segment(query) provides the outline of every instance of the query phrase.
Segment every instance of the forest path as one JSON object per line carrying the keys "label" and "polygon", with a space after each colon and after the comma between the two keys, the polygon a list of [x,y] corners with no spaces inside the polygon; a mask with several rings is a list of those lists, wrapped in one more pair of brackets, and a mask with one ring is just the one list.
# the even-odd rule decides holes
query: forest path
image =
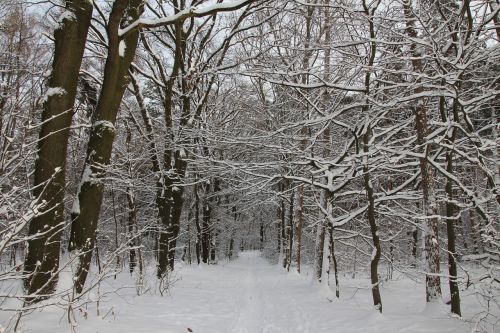
{"label": "forest path", "polygon": [[[258,251],[239,252],[238,258],[231,262],[222,262],[216,265],[188,266],[178,268],[177,276],[179,280],[174,283],[169,296],[163,297],[135,297],[128,308],[118,306],[116,312],[116,319],[112,322],[109,330],[100,329],[98,332],[186,333],[297,333],[402,332],[415,333],[422,332],[449,333],[466,332],[464,323],[449,318],[447,314],[438,314],[434,317],[424,316],[421,312],[423,290],[417,289],[410,280],[383,292],[387,314],[381,315],[372,309],[370,289],[355,289],[344,284],[342,286],[343,297],[338,301],[332,292],[311,282],[312,278],[305,269],[300,275],[294,271],[288,272],[264,259]],[[355,280],[354,284],[363,285],[369,281]],[[97,330],[88,330],[93,333]]]}
{"label": "forest path", "polygon": [[[372,309],[370,289],[361,287],[369,284],[368,280],[356,280],[346,279],[341,282],[341,299],[337,300],[330,290],[311,282],[312,278],[304,266],[303,273],[289,272],[263,259],[258,251],[241,252],[237,259],[231,262],[222,262],[217,265],[183,266],[179,263],[178,268],[171,278],[173,284],[167,295],[161,297],[157,291],[158,287],[155,278],[146,281],[149,291],[140,296],[136,296],[135,277],[121,273],[116,280],[106,280],[101,289],[100,316],[96,315],[95,303],[91,303],[85,312],[87,320],[77,311],[77,333],[274,333],[352,333],[356,332],[379,333],[405,332],[448,333],[469,332],[469,325],[439,311],[423,313],[423,286],[408,280],[395,281],[381,287],[384,304],[384,316]],[[69,332],[65,313],[58,309],[33,313],[23,328],[23,333],[56,333]],[[130,288],[116,290],[116,286],[128,285]],[[113,292],[104,294],[105,289]]]}

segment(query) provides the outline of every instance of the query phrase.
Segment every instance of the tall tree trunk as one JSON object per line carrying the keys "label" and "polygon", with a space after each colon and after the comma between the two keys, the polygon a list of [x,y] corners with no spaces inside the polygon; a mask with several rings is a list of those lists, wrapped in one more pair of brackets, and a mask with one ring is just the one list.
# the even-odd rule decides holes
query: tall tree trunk
{"label": "tall tree trunk", "polygon": [[277,225],[277,252],[279,256],[280,257],[281,257],[282,251],[282,240],[281,221],[281,214],[282,216],[281,209],[281,204],[279,201],[278,206],[278,207],[276,211]]}
{"label": "tall tree trunk", "polygon": [[[418,159],[421,173],[423,200],[423,208],[426,218],[423,226],[424,234],[425,271],[426,275],[426,302],[435,302],[441,300],[440,273],[440,260],[438,238],[438,208],[436,200],[434,176],[427,159],[431,146],[426,142],[426,138],[429,133],[428,110],[424,99],[420,96],[415,107],[415,117],[417,137],[417,144],[419,148],[419,152],[422,156]],[[419,37],[415,28],[415,18],[410,0],[403,0],[403,7],[406,20],[406,30],[408,37],[414,40]],[[416,42],[412,41],[410,45],[411,61],[414,72],[418,75],[423,74],[424,68],[420,53],[417,48]],[[416,84],[415,93],[418,94],[425,92],[421,85],[420,79],[417,79]]]}
{"label": "tall tree trunk", "polygon": [[298,273],[302,272],[301,271],[301,258],[302,236],[302,230],[304,222],[303,219],[303,204],[304,200],[303,196],[304,189],[303,185],[300,185],[297,191],[297,212],[296,214],[297,218],[295,234],[296,238],[296,268]]}
{"label": "tall tree trunk", "polygon": [[[135,246],[136,248],[138,244],[137,239],[138,239],[137,230],[138,232],[137,223],[137,210],[134,193],[132,186],[133,185],[129,185],[126,189],[127,202],[128,206],[127,234],[127,245],[129,248],[129,270],[131,274],[137,266],[137,256]],[[132,139],[132,132],[127,122],[126,127],[127,133],[126,140],[127,152],[130,153],[130,146]],[[132,167],[130,161],[127,161],[127,166],[129,170],[129,174],[133,174]]]}
{"label": "tall tree trunk", "polygon": [[259,248],[261,252],[262,251],[264,250],[264,246],[265,234],[264,224],[261,216],[260,227],[260,244]]}
{"label": "tall tree trunk", "polygon": [[61,233],[64,226],[64,191],[66,183],[65,175],[67,148],[79,73],[81,65],[93,9],[92,2],[85,0],[69,0],[64,3],[67,14],[54,32],[55,47],[52,68],[42,114],[42,124],[38,144],[38,155],[35,163],[34,188],[34,196],[38,202],[45,203],[30,223],[28,233],[29,237],[24,267],[25,278],[24,285],[27,294],[40,296],[33,300],[40,300],[54,292],[58,278]]}
{"label": "tall tree trunk", "polygon": [[[453,202],[453,183],[452,179],[448,178],[446,180],[445,190],[447,195],[446,210],[447,241],[448,257],[449,283],[451,302],[451,312],[461,317],[460,296],[457,278],[458,278],[456,255],[457,257],[456,247],[455,224],[458,220],[454,218],[455,206]],[[446,153],[446,170],[449,174],[453,174],[453,151],[449,148]],[[442,122],[447,122],[448,118],[445,107],[445,98],[441,96],[439,105]],[[459,123],[458,114],[459,105],[457,100],[454,100],[452,108],[453,118],[454,122]],[[454,144],[456,135],[456,131],[452,128],[452,132],[447,134],[446,143],[450,145]]]}
{"label": "tall tree trunk", "polygon": [[[162,204],[163,202],[162,195],[163,181],[161,164],[160,164],[158,156],[158,150],[154,136],[153,130],[153,126],[149,112],[147,108],[139,85],[132,71],[130,71],[130,81],[133,85],[133,89],[141,114],[142,119],[146,130],[146,138],[149,144],[149,156],[154,174],[156,179],[156,203],[159,210],[163,208]],[[158,243],[159,235],[155,231],[155,244],[154,248],[155,258],[158,259]],[[142,273],[142,257],[141,250],[138,249],[140,273]]]}
{"label": "tall tree trunk", "polygon": [[[324,250],[325,246],[326,226],[326,219],[323,213],[320,213],[319,221],[317,227],[315,250],[315,275],[318,282],[322,282],[323,267],[325,264],[324,259],[325,255]],[[324,76],[325,82],[329,82],[331,78],[331,68],[330,64],[331,60],[331,49],[329,46],[331,42],[331,18],[329,5],[331,0],[324,0],[325,5],[324,12],[325,45],[327,45],[325,50],[324,71]],[[323,133],[323,144],[324,146],[322,156],[324,159],[328,159],[330,154],[330,147],[329,143],[331,138],[330,127],[329,124]],[[329,194],[327,190],[322,190],[320,194],[320,204],[325,212],[327,209],[327,203]],[[329,107],[330,99],[328,90],[326,88],[322,96],[324,105],[323,108],[325,112]],[[326,174],[325,173],[324,181],[325,185],[328,181]]]}
{"label": "tall tree trunk", "polygon": [[[202,255],[201,255],[203,263],[209,263],[210,239],[211,227],[210,229],[211,208],[210,203],[206,197],[203,201],[202,225],[201,242]],[[207,192],[209,187],[207,186]],[[206,195],[208,194],[206,191]]]}
{"label": "tall tree trunk", "polygon": [[[302,60],[302,69],[304,74],[302,76],[302,84],[307,85],[309,82],[309,72],[310,60],[312,53],[310,49],[312,25],[312,19],[315,8],[315,6],[306,6],[305,22],[306,34],[304,41],[304,56]],[[296,249],[296,268],[298,273],[300,273],[301,267],[301,243],[303,223],[303,198],[304,186],[300,185],[296,194],[296,211],[295,215],[297,221],[295,225]],[[303,136],[300,149],[304,152],[307,145],[307,139],[303,138],[307,135],[307,127],[303,126],[301,130],[301,136]],[[305,111],[307,117],[309,112],[307,107]]]}
{"label": "tall tree trunk", "polygon": [[333,232],[334,229],[331,227],[329,227],[329,255],[331,263],[332,266],[333,264],[335,283],[335,293],[337,298],[339,298],[340,294],[339,278],[338,273],[338,265],[335,252],[335,246]]}
{"label": "tall tree trunk", "polygon": [[[167,270],[167,265],[172,271],[174,267],[174,261],[176,241],[180,227],[180,216],[182,211],[184,190],[182,182],[187,165],[184,159],[185,150],[178,150],[174,151],[174,138],[173,115],[174,103],[173,99],[174,95],[174,87],[179,75],[181,74],[184,65],[185,45],[185,38],[183,28],[183,21],[174,23],[174,39],[175,45],[174,62],[172,72],[168,80],[166,80],[165,95],[163,102],[166,129],[168,134],[165,137],[165,147],[163,155],[163,165],[165,172],[163,176],[161,197],[157,198],[162,231],[159,238],[158,277],[162,276]],[[181,119],[181,126],[188,122],[184,111],[189,111],[189,97],[183,94],[182,100],[183,106],[183,113]],[[183,79],[182,86],[183,92],[185,92],[185,80]],[[180,8],[175,8],[175,13],[179,12]]]}
{"label": "tall tree trunk", "polygon": [[138,232],[137,223],[137,208],[135,203],[135,199],[133,191],[131,187],[127,187],[128,216],[127,227],[127,233],[129,252],[129,270],[132,274],[138,264],[136,251],[135,247],[139,245],[137,241],[138,236],[136,233]]}
{"label": "tall tree trunk", "polygon": [[195,183],[194,187],[195,199],[195,215],[196,237],[196,254],[198,266],[201,262],[202,256],[202,250],[203,236],[202,227],[200,221],[199,211],[200,209],[199,205],[200,201],[197,184]]}
{"label": "tall tree trunk", "polygon": [[[370,265],[370,272],[373,302],[375,309],[382,313],[382,304],[379,285],[378,266],[381,254],[381,247],[375,215],[375,201],[373,187],[370,170],[370,147],[372,143],[373,131],[372,133],[369,101],[369,97],[371,92],[371,71],[367,71],[365,75],[366,105],[362,108],[365,115],[365,121],[363,139],[363,164],[364,184],[368,202],[368,207],[367,216],[372,237],[373,247]],[[373,19],[375,11],[378,7],[369,8],[365,0],[363,0],[364,11],[369,25],[370,39],[369,58],[367,68],[373,68],[376,52],[376,37]]]}
{"label": "tall tree trunk", "polygon": [[325,222],[324,218],[320,218],[320,221],[318,222],[316,239],[315,246],[315,276],[318,282],[322,282],[323,265],[324,253],[323,253],[325,237]]}
{"label": "tall tree trunk", "polygon": [[139,31],[132,31],[121,40],[118,33],[123,21],[133,21],[139,18],[143,10],[143,0],[116,0],[113,4],[107,27],[108,45],[108,53],[104,70],[104,78],[98,103],[92,121],[92,125],[84,167],[78,192],[72,210],[72,220],[69,250],[78,252],[79,261],[75,277],[75,289],[77,293],[81,293],[89,271],[92,253],[95,243],[96,229],[103,197],[104,187],[103,181],[106,174],[106,167],[109,165],[115,133],[114,125],[124,92],[129,82],[128,71],[135,54],[139,35]]}
{"label": "tall tree trunk", "polygon": [[294,235],[294,209],[295,193],[295,189],[292,189],[292,191],[290,197],[289,214],[288,218],[289,218],[287,230],[288,241],[288,245],[286,261],[285,265],[288,271],[290,270],[291,265],[293,258]]}
{"label": "tall tree trunk", "polygon": [[285,182],[283,179],[280,183],[280,190],[282,197],[280,200],[280,217],[281,247],[280,258],[283,268],[286,268],[286,260],[287,244],[286,221],[286,202],[284,198],[284,193],[286,186],[285,187]]}
{"label": "tall tree trunk", "polygon": [[[382,305],[379,286],[378,269],[378,265],[381,254],[381,249],[375,217],[375,203],[373,189],[373,185],[370,176],[368,161],[363,168],[364,170],[364,182],[368,200],[368,220],[372,237],[373,247],[370,265],[370,272],[372,288],[372,296],[375,309],[382,312]],[[368,133],[364,135],[365,154],[368,154],[368,147],[369,135]]]}

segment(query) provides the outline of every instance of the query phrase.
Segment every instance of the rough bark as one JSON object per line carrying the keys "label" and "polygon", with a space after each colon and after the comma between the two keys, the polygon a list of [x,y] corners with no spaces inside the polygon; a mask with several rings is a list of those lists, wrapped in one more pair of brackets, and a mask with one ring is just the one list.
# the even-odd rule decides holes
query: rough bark
{"label": "rough bark", "polygon": [[[456,255],[457,257],[456,246],[455,224],[458,220],[454,216],[456,210],[453,201],[453,180],[447,177],[445,189],[447,195],[446,210],[447,221],[446,219],[447,239],[449,282],[451,301],[451,312],[461,317],[460,295],[457,279],[458,278]],[[446,153],[446,170],[449,174],[453,174],[453,150],[448,149]],[[440,110],[442,121],[446,122],[448,118],[446,114],[444,97],[440,97]],[[453,120],[457,123],[459,122],[458,115],[458,101],[454,100],[452,108]],[[446,138],[447,144],[453,145],[455,141],[456,132],[453,128]]]}
{"label": "rough bark", "polygon": [[64,202],[65,174],[67,148],[79,73],[92,14],[93,6],[88,0],[68,0],[65,4],[65,10],[72,14],[66,16],[54,32],[55,47],[51,75],[49,79],[47,95],[42,114],[42,125],[38,143],[38,154],[35,164],[34,187],[34,197],[41,203],[45,202],[43,208],[39,209],[40,213],[30,223],[28,233],[29,237],[28,248],[24,264],[24,272],[26,276],[24,286],[27,294],[42,296],[35,299],[39,300],[54,292],[57,283],[60,251],[60,239],[62,230],[64,226]]}
{"label": "rough bark", "polygon": [[[426,138],[429,132],[428,110],[424,98],[420,97],[417,101],[415,108],[415,117],[417,137],[417,145],[422,156],[418,159],[421,173],[423,201],[423,210],[426,218],[423,223],[424,239],[424,246],[426,282],[426,302],[434,302],[441,299],[440,275],[440,262],[438,238],[438,207],[436,202],[434,176],[431,168],[427,160],[428,155],[431,147]],[[406,32],[409,38],[414,40],[419,37],[415,28],[415,18],[410,0],[404,0],[403,3],[404,14],[406,19]],[[418,51],[416,43],[413,40],[410,45],[410,53],[412,57],[411,63],[414,71],[417,75],[424,72],[424,68],[420,52]],[[416,94],[423,93],[424,89],[421,85],[420,79],[417,79],[415,91]]]}
{"label": "rough bark", "polygon": [[202,234],[202,226],[201,226],[199,213],[200,207],[200,200],[198,192],[198,188],[197,184],[194,185],[195,201],[195,216],[196,236],[197,234],[196,241],[196,254],[198,266],[201,262],[202,252],[202,239],[203,241]]}
{"label": "rough bark", "polygon": [[335,252],[335,246],[333,232],[334,229],[330,227],[329,230],[329,249],[330,253],[329,253],[331,264],[332,266],[333,264],[335,283],[335,293],[337,298],[341,297],[340,296],[339,276],[338,275],[338,265]]}
{"label": "rough bark", "polygon": [[203,263],[209,263],[210,240],[210,227],[211,207],[207,199],[204,199],[202,218],[201,246],[202,253],[201,255]]}
{"label": "rough bark", "polygon": [[[365,75],[365,85],[367,100],[367,106],[363,107],[363,111],[365,115],[365,125],[363,137],[363,171],[364,185],[367,197],[368,203],[367,217],[370,227],[373,245],[370,267],[370,273],[372,288],[372,296],[375,309],[382,313],[382,304],[379,285],[378,266],[381,254],[381,247],[375,215],[375,201],[373,187],[370,170],[370,148],[373,135],[371,125],[370,109],[368,105],[368,96],[370,95],[371,77],[371,71],[367,71]],[[366,16],[368,20],[371,41],[370,42],[368,68],[373,67],[376,51],[377,51],[375,39],[376,38],[373,20],[374,13],[377,7],[369,8],[364,0],[363,5]]]}
{"label": "rough bark", "polygon": [[[104,78],[98,103],[93,117],[84,168],[78,193],[72,211],[72,220],[69,251],[77,251],[79,262],[75,277],[75,289],[78,294],[82,292],[90,266],[92,253],[95,243],[97,225],[104,192],[104,180],[106,173],[106,168],[109,164],[115,135],[115,130],[114,126],[124,92],[129,82],[128,71],[135,54],[138,40],[139,32],[135,31],[129,34],[122,41],[118,34],[122,22],[126,20],[132,21],[140,17],[143,10],[143,2],[139,0],[118,0],[113,3],[107,27],[108,45],[108,53],[104,70]],[[120,43],[125,43],[125,49],[124,54],[120,55]]]}
{"label": "rough bark", "polygon": [[285,262],[285,266],[289,272],[291,266],[293,254],[294,240],[294,207],[295,195],[295,191],[294,189],[291,191],[290,198],[289,210],[288,219],[287,233],[288,239],[288,243],[287,254]]}

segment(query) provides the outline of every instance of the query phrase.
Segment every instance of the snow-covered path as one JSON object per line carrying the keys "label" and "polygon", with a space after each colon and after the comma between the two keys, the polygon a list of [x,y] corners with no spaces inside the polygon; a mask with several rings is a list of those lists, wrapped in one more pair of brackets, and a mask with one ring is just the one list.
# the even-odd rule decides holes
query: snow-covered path
{"label": "snow-covered path", "polygon": [[[162,297],[153,292],[157,287],[151,279],[150,292],[140,296],[135,295],[134,282],[128,274],[122,273],[118,279],[105,282],[120,285],[127,283],[131,288],[107,294],[100,304],[100,317],[94,304],[88,307],[85,320],[80,312],[76,313],[78,323],[76,333],[94,333],[98,332],[113,333],[182,333],[186,332],[203,333],[283,333],[306,332],[315,333],[382,332],[386,333],[399,332],[417,333],[422,332],[450,333],[469,332],[469,324],[450,317],[445,311],[423,312],[423,287],[408,280],[395,281],[381,287],[384,304],[384,316],[372,310],[369,289],[354,289],[365,282],[357,279],[350,288],[344,281],[341,300],[337,300],[331,292],[323,287],[313,284],[306,274],[289,273],[263,260],[258,252],[244,252],[233,262],[210,266],[194,267],[180,267],[169,295]],[[23,323],[23,333],[34,332],[70,332],[63,310],[56,308],[30,314]]]}

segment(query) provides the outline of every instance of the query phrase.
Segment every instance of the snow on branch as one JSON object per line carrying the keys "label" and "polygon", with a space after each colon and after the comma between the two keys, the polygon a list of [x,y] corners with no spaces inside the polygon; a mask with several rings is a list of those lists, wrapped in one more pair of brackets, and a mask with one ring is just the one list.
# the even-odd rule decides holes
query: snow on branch
{"label": "snow on branch", "polygon": [[146,28],[153,28],[170,25],[176,22],[190,18],[202,17],[211,15],[222,12],[234,11],[252,3],[257,2],[256,0],[239,0],[227,3],[217,3],[201,8],[195,6],[184,9],[173,15],[154,19],[140,18],[123,29],[119,29],[119,36],[122,37],[135,30]]}

